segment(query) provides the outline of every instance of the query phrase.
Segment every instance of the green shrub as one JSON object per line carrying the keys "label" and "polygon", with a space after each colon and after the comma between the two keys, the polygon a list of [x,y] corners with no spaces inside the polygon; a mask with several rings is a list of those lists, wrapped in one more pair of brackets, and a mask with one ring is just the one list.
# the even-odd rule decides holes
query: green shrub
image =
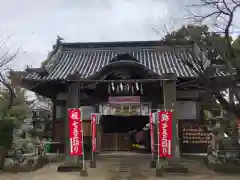
{"label": "green shrub", "polygon": [[3,119],[5,120],[0,120],[0,146],[4,147],[8,149],[9,147],[10,149],[13,141],[13,131],[15,127],[15,123],[14,123],[15,121],[11,119]]}

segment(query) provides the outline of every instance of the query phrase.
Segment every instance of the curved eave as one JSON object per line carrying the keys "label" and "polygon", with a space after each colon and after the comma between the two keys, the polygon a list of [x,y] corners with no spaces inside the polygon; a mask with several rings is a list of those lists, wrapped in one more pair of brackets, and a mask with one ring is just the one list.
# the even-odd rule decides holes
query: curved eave
{"label": "curved eave", "polygon": [[142,75],[146,77],[158,78],[162,77],[160,75],[143,65],[134,61],[117,61],[119,62],[114,62],[107,65],[102,68],[97,72],[96,72],[92,75],[86,78],[83,79],[86,80],[96,80],[101,78],[105,76],[107,76],[112,73],[122,69],[125,68],[129,69],[134,68],[133,70],[136,70],[139,75]]}

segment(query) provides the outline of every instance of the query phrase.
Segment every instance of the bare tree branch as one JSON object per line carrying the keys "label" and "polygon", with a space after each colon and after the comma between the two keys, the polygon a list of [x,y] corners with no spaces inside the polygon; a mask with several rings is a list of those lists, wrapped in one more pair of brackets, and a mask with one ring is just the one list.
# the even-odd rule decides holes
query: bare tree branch
{"label": "bare tree branch", "polygon": [[[201,84],[203,89],[213,95],[224,109],[232,113],[240,119],[240,114],[239,107],[235,103],[229,102],[225,99],[225,95],[222,93],[223,89],[221,88],[223,84],[232,91],[236,99],[240,102],[240,94],[239,88],[237,83],[240,77],[240,63],[236,67],[236,59],[237,57],[236,52],[232,46],[232,42],[231,33],[233,25],[233,21],[235,13],[240,6],[240,0],[199,0],[199,3],[187,7],[203,9],[203,14],[192,13],[197,11],[186,10],[189,15],[188,19],[194,20],[195,23],[199,24],[203,24],[210,20],[214,27],[221,31],[214,32],[204,31],[204,34],[197,34],[197,36],[201,36],[200,38],[196,38],[196,43],[202,45],[213,46],[211,47],[207,47],[208,54],[208,58],[212,61],[216,58],[220,58],[226,65],[225,74],[229,77],[227,81],[224,77],[220,83],[215,80],[216,75],[223,73],[223,71],[216,68],[206,69],[203,65],[203,61],[201,58],[197,61],[193,61],[193,58],[186,58],[183,63],[189,67],[193,71],[198,75]],[[191,31],[191,26],[189,29],[186,25],[186,28],[183,27],[180,32],[181,32],[185,35],[185,31]],[[175,36],[180,39],[184,39],[184,36]],[[167,33],[166,37],[169,38],[169,33]],[[197,28],[200,26],[195,26],[198,32]],[[171,36],[170,38],[172,41],[173,39]],[[189,55],[192,52],[188,52]],[[216,57],[217,53],[219,57]]]}
{"label": "bare tree branch", "polygon": [[10,110],[13,104],[14,99],[15,97],[15,93],[13,88],[9,82],[8,83],[6,79],[2,74],[1,72],[0,75],[0,83],[1,83],[8,89],[9,95],[9,99],[8,103],[7,110]]}
{"label": "bare tree branch", "polygon": [[[8,103],[6,111],[10,110],[13,105],[13,102],[15,97],[15,93],[13,88],[10,82],[7,78],[9,78],[8,77],[4,75],[4,70],[3,68],[9,63],[13,61],[16,57],[19,51],[19,49],[18,49],[13,53],[8,52],[10,51],[4,51],[3,48],[6,44],[10,37],[9,37],[0,45],[0,49],[3,50],[2,54],[0,54],[0,70],[1,68],[0,77],[0,83],[7,89],[9,94],[8,98]],[[7,113],[5,112],[4,112],[5,114]]]}

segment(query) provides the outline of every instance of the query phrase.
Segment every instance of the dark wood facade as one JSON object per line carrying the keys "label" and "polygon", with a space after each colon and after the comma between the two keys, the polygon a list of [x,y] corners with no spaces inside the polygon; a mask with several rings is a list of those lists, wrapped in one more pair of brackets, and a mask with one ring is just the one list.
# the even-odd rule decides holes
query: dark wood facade
{"label": "dark wood facade", "polygon": [[[196,114],[195,118],[189,119],[192,117],[187,117],[187,119],[183,119],[185,115],[183,114],[179,122],[180,132],[186,127],[193,126],[200,126],[202,118],[200,112],[200,102],[198,102],[197,98],[199,91],[197,90],[193,90],[188,92],[180,91],[178,93],[178,99],[177,97],[178,102],[185,102],[196,103]],[[127,135],[125,134],[106,134],[99,132],[98,142],[101,150],[129,150],[129,145],[127,142],[127,138],[123,138]],[[55,114],[56,119],[54,122],[53,139],[56,141],[60,141],[64,144],[64,135],[60,129],[64,129],[64,118],[66,118],[64,111],[66,112],[66,100],[67,93],[60,93],[54,103],[55,109],[63,109],[57,111],[63,113],[61,118]],[[142,97],[141,99],[145,102],[150,102],[150,108],[153,112],[158,109],[162,109],[163,105],[162,98],[162,93],[157,93],[157,91],[150,96],[154,96],[158,98],[152,99],[148,97]],[[95,108],[95,112],[99,112],[98,105],[101,104],[106,103],[108,94],[104,99],[103,94],[99,94],[100,100],[96,98],[92,104],[86,100],[84,104],[80,104],[83,106],[91,106]],[[88,119],[84,119],[84,134],[86,138],[91,139],[91,129],[90,114]],[[185,145],[181,144],[181,149],[187,152],[194,152],[194,148],[192,144],[189,146]],[[202,149],[205,149],[205,145],[200,145]],[[84,102],[83,100],[79,100],[79,102]],[[182,142],[181,137],[180,135],[180,141]],[[187,111],[185,108],[185,114],[189,109]],[[93,96],[89,97],[92,98]],[[179,134],[182,135],[182,133]]]}

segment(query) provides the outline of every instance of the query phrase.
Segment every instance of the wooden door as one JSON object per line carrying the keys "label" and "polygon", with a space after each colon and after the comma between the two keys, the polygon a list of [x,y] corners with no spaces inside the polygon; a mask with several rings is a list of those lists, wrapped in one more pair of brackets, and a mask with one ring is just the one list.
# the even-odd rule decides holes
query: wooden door
{"label": "wooden door", "polygon": [[131,144],[130,137],[128,133],[119,133],[116,138],[118,139],[116,139],[117,143],[117,150],[122,151],[127,151],[131,150]]}
{"label": "wooden door", "polygon": [[127,151],[131,150],[131,143],[130,138],[128,133],[103,133],[102,137],[101,150],[104,151]]}
{"label": "wooden door", "polygon": [[116,137],[115,138],[116,134],[112,133],[103,133],[102,135],[101,142],[102,140],[101,145],[101,151],[116,151],[116,139],[115,141]]}

